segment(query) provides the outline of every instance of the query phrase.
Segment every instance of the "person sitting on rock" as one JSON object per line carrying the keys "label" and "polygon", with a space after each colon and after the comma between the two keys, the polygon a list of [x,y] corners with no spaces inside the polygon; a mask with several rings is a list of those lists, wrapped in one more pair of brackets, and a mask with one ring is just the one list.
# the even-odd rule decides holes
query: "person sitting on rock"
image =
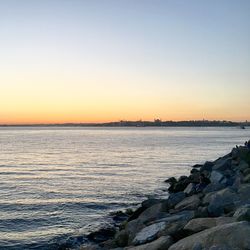
{"label": "person sitting on rock", "polygon": [[202,191],[210,182],[210,181],[204,174],[200,174],[199,181],[199,183],[195,186],[195,190],[197,193]]}
{"label": "person sitting on rock", "polygon": [[247,145],[246,145],[249,150],[250,150],[250,140],[248,140]]}

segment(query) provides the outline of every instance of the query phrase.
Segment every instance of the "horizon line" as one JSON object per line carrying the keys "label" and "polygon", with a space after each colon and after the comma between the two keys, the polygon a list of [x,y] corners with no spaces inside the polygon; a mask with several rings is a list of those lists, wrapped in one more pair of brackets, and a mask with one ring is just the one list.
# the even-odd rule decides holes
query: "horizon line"
{"label": "horizon line", "polygon": [[159,123],[185,123],[183,122],[189,123],[196,122],[196,123],[200,122],[213,123],[217,122],[218,123],[234,123],[238,124],[245,123],[249,123],[248,120],[241,121],[221,120],[215,119],[211,120],[203,119],[194,120],[196,119],[184,120],[163,120],[159,119],[149,120],[143,120],[139,119],[141,120],[121,120],[117,121],[97,122],[58,122],[50,123],[52,122],[46,123],[47,122],[41,123],[0,123],[0,126],[50,126],[57,126],[55,125],[61,126],[65,125],[66,126],[70,125],[74,126],[85,125],[104,125],[113,124],[132,123],[150,123],[154,124]]}

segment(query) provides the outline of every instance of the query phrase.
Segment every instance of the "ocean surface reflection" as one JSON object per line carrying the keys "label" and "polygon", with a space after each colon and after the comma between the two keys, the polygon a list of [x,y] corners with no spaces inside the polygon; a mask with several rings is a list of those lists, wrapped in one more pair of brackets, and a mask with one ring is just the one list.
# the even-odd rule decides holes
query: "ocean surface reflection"
{"label": "ocean surface reflection", "polygon": [[148,196],[156,193],[162,196],[167,196],[166,186],[163,182],[167,177],[184,175],[188,173],[192,165],[214,159],[226,153],[237,144],[241,144],[250,137],[250,129],[241,130],[235,127],[229,128],[78,128],[46,127],[42,128],[34,127],[1,127],[0,133],[0,249],[51,249],[66,238],[73,235],[83,235],[108,220],[108,213],[114,211],[136,205]]}

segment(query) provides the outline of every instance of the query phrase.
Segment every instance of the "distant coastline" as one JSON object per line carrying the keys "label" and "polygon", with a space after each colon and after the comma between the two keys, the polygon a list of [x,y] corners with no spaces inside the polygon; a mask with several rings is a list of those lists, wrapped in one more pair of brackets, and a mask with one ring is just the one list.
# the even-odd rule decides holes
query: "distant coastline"
{"label": "distant coastline", "polygon": [[88,126],[97,127],[238,127],[243,128],[249,126],[250,126],[250,122],[247,121],[243,122],[237,122],[221,120],[212,120],[214,121],[206,120],[200,120],[178,121],[163,121],[159,119],[157,119],[153,121],[141,121],[143,120],[135,121],[128,121],[122,120],[117,122],[95,123],[58,123],[50,124],[52,123],[46,124],[47,123],[41,124],[0,124],[0,127],[22,127],[26,126],[31,127],[43,127],[48,126],[53,127],[57,126],[64,127],[90,127]]}

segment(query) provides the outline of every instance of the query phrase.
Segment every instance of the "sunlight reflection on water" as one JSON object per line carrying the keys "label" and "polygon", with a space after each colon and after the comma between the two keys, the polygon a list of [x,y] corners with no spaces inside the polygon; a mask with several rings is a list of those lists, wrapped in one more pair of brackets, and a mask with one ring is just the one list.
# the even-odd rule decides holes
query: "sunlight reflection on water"
{"label": "sunlight reflection on water", "polygon": [[137,204],[151,194],[157,193],[168,196],[161,190],[167,188],[163,182],[167,177],[187,174],[193,164],[205,162],[207,160],[212,160],[226,153],[237,144],[241,144],[250,137],[250,129],[242,130],[235,128],[55,128],[48,127],[44,128],[20,127],[18,128],[0,128],[0,232],[0,246],[27,247],[31,243],[37,246],[42,246],[54,238],[62,235],[67,236],[78,230],[83,231],[89,229],[89,225],[101,222],[110,211],[120,209]]}

